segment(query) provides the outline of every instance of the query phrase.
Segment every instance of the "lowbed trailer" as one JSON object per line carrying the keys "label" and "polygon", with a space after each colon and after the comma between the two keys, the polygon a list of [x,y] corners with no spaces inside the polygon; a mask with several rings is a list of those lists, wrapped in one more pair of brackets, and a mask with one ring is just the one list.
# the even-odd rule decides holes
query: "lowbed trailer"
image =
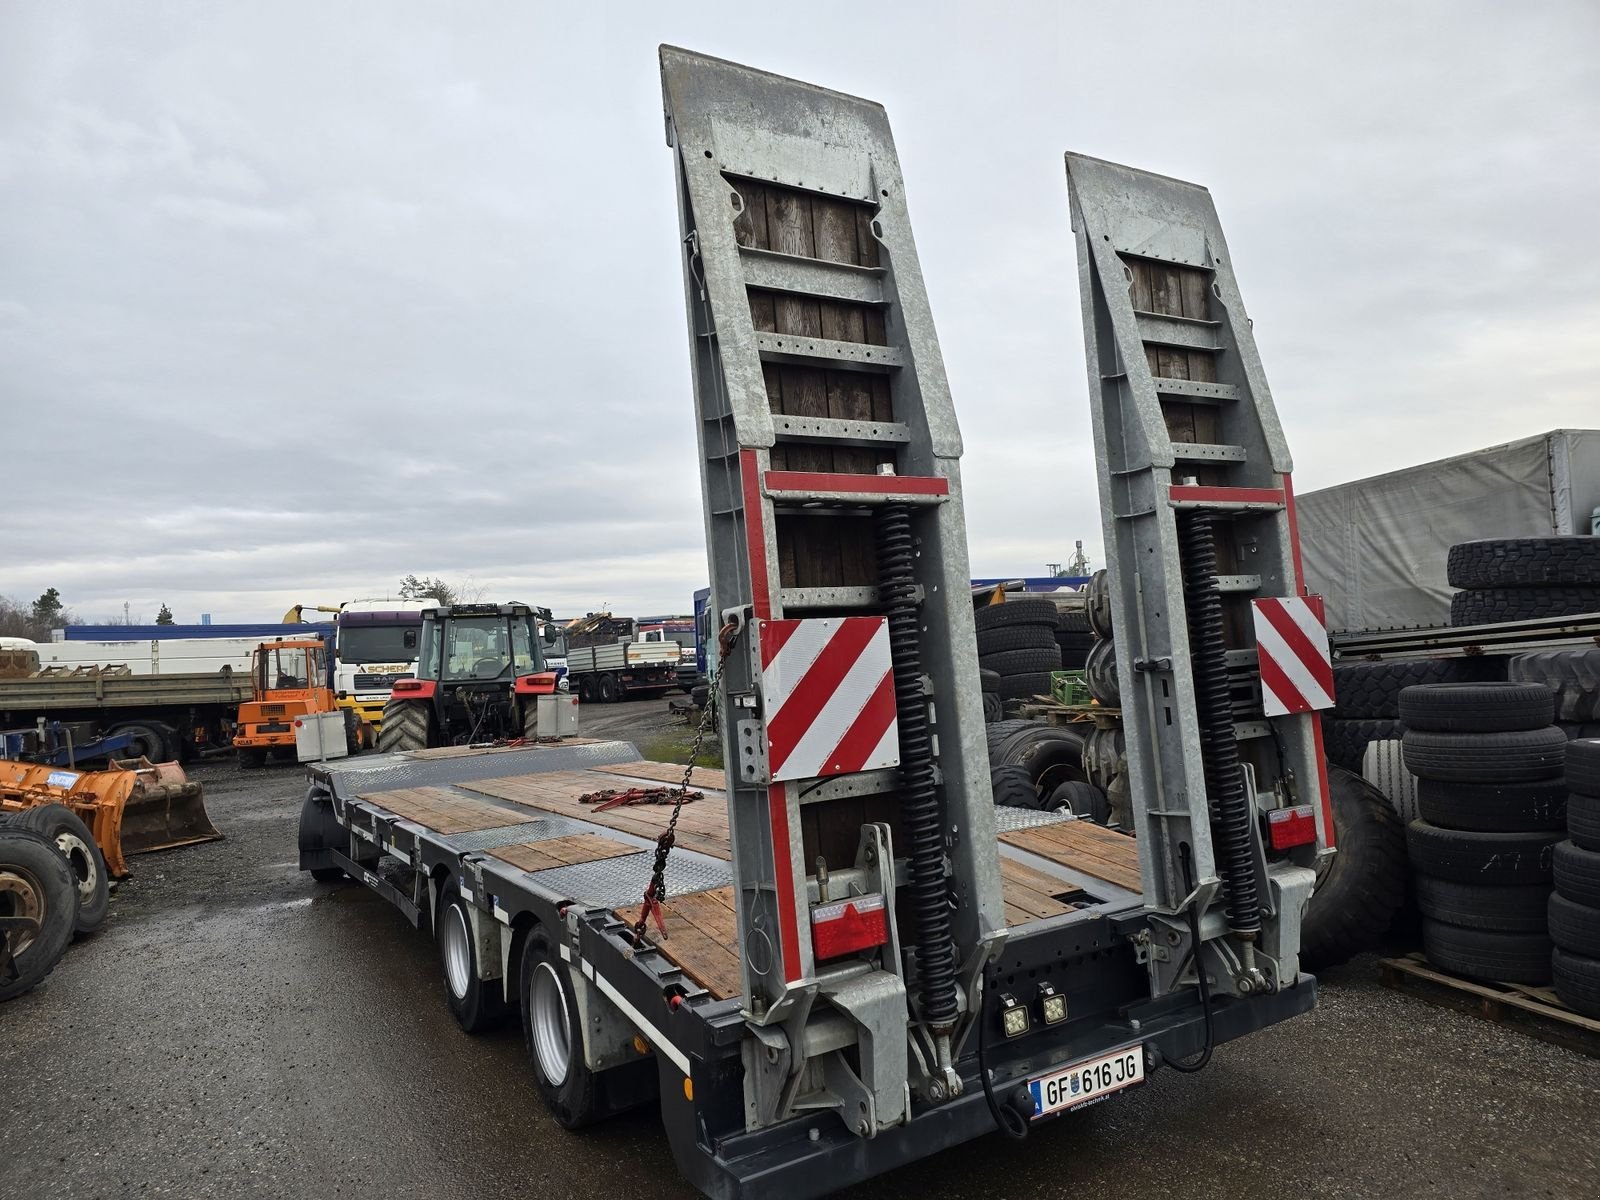
{"label": "lowbed trailer", "polygon": [[[680,1170],[712,1197],[818,1196],[999,1128],[1022,1138],[1033,1123],[1131,1089],[1162,1065],[1198,1071],[1216,1045],[1312,1009],[1317,985],[1298,965],[1299,922],[1332,833],[1313,705],[1266,674],[1274,655],[1306,650],[1292,677],[1326,667],[1327,644],[1300,578],[1285,448],[1209,196],[1202,188],[1075,156],[1068,157],[1110,578],[1128,661],[1119,662],[1136,840],[1063,814],[995,809],[985,745],[961,496],[961,441],[914,249],[897,157],[883,109],[870,102],[664,46],[661,57],[669,139],[676,165],[717,656],[724,773],[697,771],[678,820],[669,801],[682,769],[641,762],[625,743],[421,750],[315,767],[301,822],[300,865],[325,880],[350,873],[436,933],[450,1006],[468,1031],[520,1009],[535,1083],[559,1121],[573,1128],[655,1095]],[[1257,630],[1281,617],[1297,629],[1289,652]]]}

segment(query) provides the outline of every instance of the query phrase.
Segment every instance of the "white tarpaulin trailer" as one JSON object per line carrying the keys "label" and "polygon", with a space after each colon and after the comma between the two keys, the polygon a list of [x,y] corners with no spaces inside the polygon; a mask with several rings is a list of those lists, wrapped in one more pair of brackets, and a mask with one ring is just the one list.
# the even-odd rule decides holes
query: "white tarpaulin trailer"
{"label": "white tarpaulin trailer", "polygon": [[1545,434],[1305,494],[1296,501],[1305,571],[1310,588],[1326,597],[1328,625],[1334,631],[1448,625],[1451,589],[1446,580],[1446,555],[1451,544],[1484,538],[1590,534],[1592,515],[1600,502],[1600,430],[1558,430]]}

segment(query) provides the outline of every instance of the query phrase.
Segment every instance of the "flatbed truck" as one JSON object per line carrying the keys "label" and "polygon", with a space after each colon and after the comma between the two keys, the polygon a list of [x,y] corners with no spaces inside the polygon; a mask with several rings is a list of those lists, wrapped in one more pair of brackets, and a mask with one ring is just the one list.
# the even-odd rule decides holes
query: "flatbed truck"
{"label": "flatbed truck", "polygon": [[91,732],[106,737],[130,736],[124,754],[159,761],[181,760],[207,753],[229,751],[239,704],[252,698],[250,674],[227,671],[149,675],[120,675],[86,669],[79,673],[0,679],[0,728],[31,726],[41,719],[77,725],[79,741]]}
{"label": "flatbed truck", "polygon": [[[1123,679],[1136,840],[1061,813],[995,809],[985,752],[960,495],[960,440],[922,287],[888,120],[879,105],[666,46],[661,53],[669,142],[675,153],[718,652],[723,771],[693,770],[694,800],[634,804],[685,775],[614,741],[419,750],[312,766],[300,827],[300,865],[320,880],[354,877],[435,935],[448,1004],[468,1032],[520,1012],[535,1085],[560,1123],[572,1129],[654,1099],[681,1172],[711,1197],[820,1196],[998,1128],[1022,1138],[1036,1122],[1127,1092],[1163,1066],[1199,1070],[1215,1046],[1312,1009],[1317,985],[1297,964],[1299,918],[1332,839],[1314,714],[1266,708],[1249,617],[1254,605],[1301,599],[1284,448],[1208,196],[1193,186],[1077,157],[1068,164],[1114,599],[1130,641]],[[1195,297],[1199,312],[1175,321],[1133,307],[1123,272],[1134,268]],[[846,412],[809,412],[812,382],[850,401]],[[1164,356],[1180,337],[1197,343],[1181,380]],[[1202,444],[1193,409],[1207,401],[1220,407]],[[1245,543],[1252,573],[1219,574]]]}

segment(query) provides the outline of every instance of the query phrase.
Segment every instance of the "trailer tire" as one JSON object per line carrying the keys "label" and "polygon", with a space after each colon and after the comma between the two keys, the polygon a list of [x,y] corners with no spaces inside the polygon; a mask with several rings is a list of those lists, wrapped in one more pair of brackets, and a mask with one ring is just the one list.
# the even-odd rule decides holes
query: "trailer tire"
{"label": "trailer tire", "polygon": [[1600,958],[1588,958],[1570,953],[1558,947],[1552,951],[1552,983],[1557,996],[1573,1010],[1585,1016],[1600,1018]]}
{"label": "trailer tire", "polygon": [[1423,819],[1439,827],[1486,832],[1508,832],[1563,829],[1568,821],[1568,798],[1564,784],[1560,779],[1496,783],[1446,782],[1423,778],[1416,781],[1418,812]]}
{"label": "trailer tire", "polygon": [[1061,653],[1051,638],[1048,649],[1040,648],[1012,650],[980,657],[980,664],[982,668],[998,672],[1002,678],[1018,675],[1052,672],[1061,669]]}
{"label": "trailer tire", "polygon": [[[297,833],[298,849],[303,861],[305,855],[348,847],[348,837],[336,820],[328,793],[320,786],[313,784],[308,789],[300,814]],[[336,866],[306,867],[314,880],[320,883],[337,882],[347,877],[343,868]]]}
{"label": "trailer tire", "polygon": [[78,816],[63,804],[46,804],[32,807],[17,814],[10,822],[11,827],[33,831],[51,841],[66,860],[73,874],[79,897],[79,904],[74,929],[75,939],[95,933],[103,924],[109,911],[109,876],[104,857],[90,830]]}
{"label": "trailer tire", "polygon": [[975,625],[979,632],[997,629],[1005,626],[1038,625],[1053,631],[1057,624],[1057,608],[1053,601],[1042,597],[1030,597],[1024,596],[995,605],[987,605],[976,610]]}
{"label": "trailer tire", "polygon": [[1555,845],[1553,857],[1553,872],[1556,891],[1574,901],[1592,907],[1600,908],[1600,852],[1585,849],[1568,840]]}
{"label": "trailer tire", "polygon": [[426,702],[390,699],[385,705],[377,747],[379,754],[426,749],[430,742],[431,709]]}
{"label": "trailer tire", "polygon": [[1585,738],[1569,741],[1565,755],[1564,771],[1565,781],[1570,792],[1589,797],[1600,798],[1600,738]]}
{"label": "trailer tire", "polygon": [[1471,589],[1548,586],[1554,584],[1579,584],[1600,585],[1600,542],[1592,537],[1579,535],[1535,538],[1486,539],[1456,544],[1449,549],[1447,560],[1447,580],[1452,587]]}
{"label": "trailer tire", "polygon": [[1478,885],[1438,879],[1418,873],[1414,878],[1418,907],[1423,916],[1454,926],[1506,932],[1539,933],[1547,929],[1547,910],[1551,889],[1549,884],[1511,885]]}
{"label": "trailer tire", "polygon": [[120,753],[112,756],[118,758],[133,758],[144,757],[153,762],[170,761],[162,756],[167,747],[167,739],[156,724],[145,722],[126,722],[113,727],[109,732],[113,736],[125,734],[133,736],[134,741]]}
{"label": "trailer tire", "polygon": [[1435,965],[1464,976],[1480,980],[1542,984],[1550,982],[1552,971],[1552,943],[1547,933],[1515,933],[1460,927],[1424,917],[1422,924],[1422,939],[1425,956]]}
{"label": "trailer tire", "polygon": [[10,939],[16,976],[8,982],[0,982],[0,1002],[8,1001],[34,988],[55,968],[73,936],[79,902],[76,881],[69,866],[54,844],[38,832],[17,828],[13,821],[0,830],[0,915],[33,915],[40,925],[32,935],[13,930],[0,934]]}
{"label": "trailer tire", "polygon": [[999,766],[991,768],[990,777],[994,803],[997,807],[1036,810],[1040,807],[1039,796],[1025,768],[1018,766]]}
{"label": "trailer tire", "polygon": [[475,1034],[487,1031],[502,1023],[507,1013],[503,988],[500,982],[481,978],[471,919],[466,903],[454,886],[448,886],[441,894],[435,922],[435,934],[447,1002],[454,1016],[464,1031]]}
{"label": "trailer tire", "polygon": [[1301,924],[1301,962],[1308,970],[1317,971],[1341,964],[1378,943],[1405,902],[1407,869],[1404,831],[1392,805],[1382,793],[1354,772],[1333,766],[1328,773],[1329,794],[1337,851],[1319,876]]}
{"label": "trailer tire", "polygon": [[1555,778],[1561,775],[1568,741],[1561,729],[1552,726],[1541,729],[1486,733],[1449,733],[1407,729],[1403,736],[1405,763],[1416,777],[1443,782],[1496,783]]}
{"label": "trailer tire", "polygon": [[1462,883],[1487,884],[1541,884],[1552,880],[1554,849],[1562,833],[1550,831],[1492,833],[1446,829],[1418,819],[1407,826],[1406,839],[1411,865],[1421,874]]}
{"label": "trailer tire", "polygon": [[582,1031],[578,1025],[578,1004],[567,970],[543,930],[535,926],[524,939],[519,967],[519,995],[525,1043],[537,1090],[557,1120],[566,1129],[577,1129],[604,1115],[599,1078],[584,1064]]}
{"label": "trailer tire", "polygon": [[1400,721],[1407,729],[1437,732],[1494,732],[1535,730],[1551,725],[1555,718],[1555,695],[1551,688],[1539,683],[1452,683],[1414,686],[1403,689],[1399,699]]}
{"label": "trailer tire", "polygon": [[1046,650],[1057,647],[1058,634],[1043,625],[1016,625],[983,630],[978,633],[976,639],[978,654],[982,658],[1013,651],[1028,650]]}
{"label": "trailer tire", "polygon": [[1507,587],[1458,592],[1452,597],[1450,623],[1453,627],[1482,625],[1574,615],[1583,615],[1600,612],[1600,585],[1571,586]]}

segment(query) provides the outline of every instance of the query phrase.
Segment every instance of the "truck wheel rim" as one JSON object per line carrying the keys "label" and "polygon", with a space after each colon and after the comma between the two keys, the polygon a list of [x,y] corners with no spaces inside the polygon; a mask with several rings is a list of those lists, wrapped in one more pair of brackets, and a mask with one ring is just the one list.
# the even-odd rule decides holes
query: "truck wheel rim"
{"label": "truck wheel rim", "polygon": [[55,839],[58,848],[67,860],[75,878],[80,899],[85,903],[92,902],[99,880],[98,864],[92,850],[76,833],[64,832]]}
{"label": "truck wheel rim", "polygon": [[460,999],[465,999],[468,990],[471,967],[470,947],[465,916],[459,904],[453,904],[443,930],[447,982],[453,994]]}
{"label": "truck wheel rim", "polygon": [[[0,870],[0,915],[30,918],[37,923],[36,928],[42,929],[47,914],[43,890],[31,874],[15,867]],[[34,942],[36,933],[20,929],[13,934],[10,949],[14,956],[20,955]]]}
{"label": "truck wheel rim", "polygon": [[559,1086],[566,1081],[570,1065],[571,1049],[569,1017],[565,992],[553,966],[542,961],[536,969],[531,988],[531,1023],[535,1050],[540,1071],[552,1085]]}

